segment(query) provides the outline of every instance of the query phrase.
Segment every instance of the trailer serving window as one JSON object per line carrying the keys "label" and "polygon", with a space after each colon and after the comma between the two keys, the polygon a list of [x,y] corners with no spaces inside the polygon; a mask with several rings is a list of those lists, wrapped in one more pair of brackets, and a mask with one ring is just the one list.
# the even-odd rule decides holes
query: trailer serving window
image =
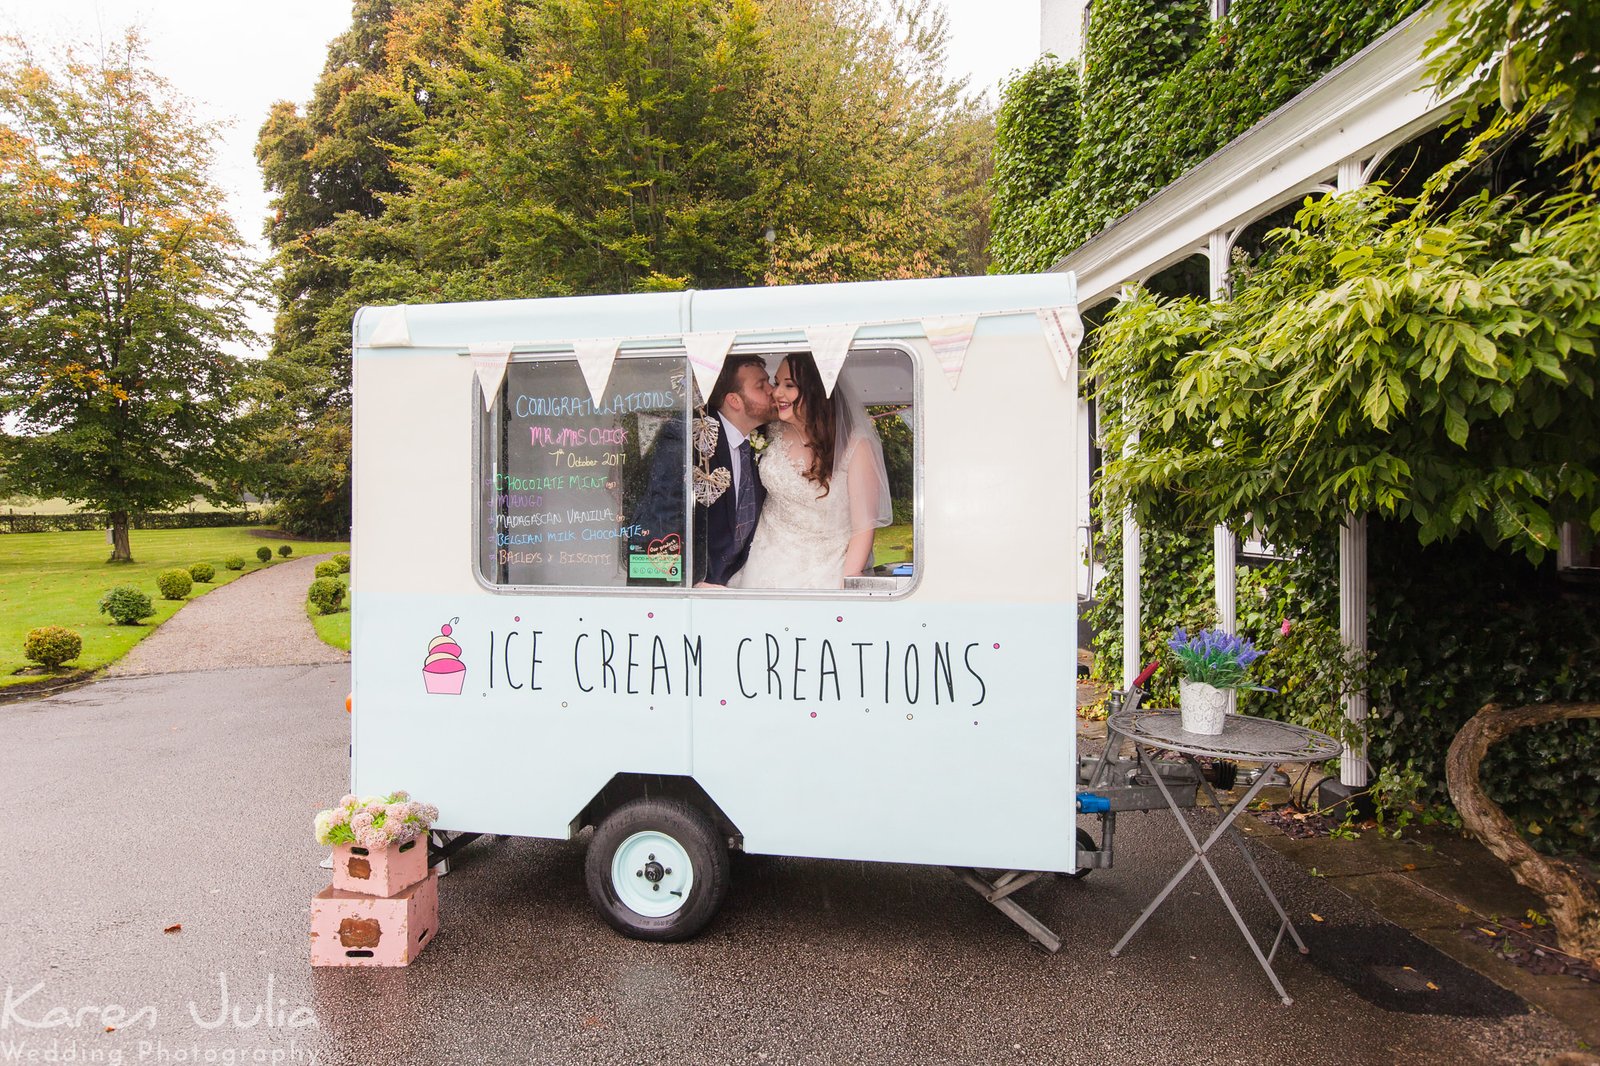
{"label": "trailer serving window", "polygon": [[[518,357],[509,362],[503,387],[487,412],[477,396],[477,568],[484,584],[498,588],[683,589],[693,586],[694,553],[706,551],[704,533],[694,528],[691,467],[695,405],[702,402],[682,351],[618,355],[600,401],[593,400],[578,363],[569,356]],[[882,441],[893,506],[893,522],[877,532],[872,574],[849,581],[850,588],[881,593],[908,586],[914,565],[915,433],[915,368],[909,355],[896,347],[853,351],[846,363],[854,402],[867,411]],[[786,352],[762,351],[771,373]]]}

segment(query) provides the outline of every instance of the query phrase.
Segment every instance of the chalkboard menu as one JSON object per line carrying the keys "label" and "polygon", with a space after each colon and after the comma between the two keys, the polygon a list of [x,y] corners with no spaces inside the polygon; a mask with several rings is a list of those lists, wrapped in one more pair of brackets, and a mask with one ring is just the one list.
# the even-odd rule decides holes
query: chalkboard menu
{"label": "chalkboard menu", "polygon": [[512,360],[497,401],[479,424],[478,564],[485,581],[501,586],[684,587],[684,470],[681,444],[687,419],[687,365],[684,357],[618,357],[600,401],[593,400],[578,364],[571,357]]}

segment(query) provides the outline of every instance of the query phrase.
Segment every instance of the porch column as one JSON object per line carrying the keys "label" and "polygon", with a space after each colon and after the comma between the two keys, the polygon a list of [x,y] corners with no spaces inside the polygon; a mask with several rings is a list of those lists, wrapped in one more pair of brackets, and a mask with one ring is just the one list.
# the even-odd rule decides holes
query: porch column
{"label": "porch column", "polygon": [[[1339,541],[1340,617],[1340,638],[1348,654],[1365,657],[1368,649],[1367,611],[1368,603],[1367,546],[1367,516],[1349,515],[1341,527]],[[1340,763],[1340,783],[1348,788],[1363,789],[1370,783],[1370,769],[1363,729],[1360,743],[1344,745]],[[1359,156],[1341,161],[1338,173],[1338,192],[1354,191],[1366,182],[1367,170]],[[1368,693],[1363,689],[1344,698],[1344,717],[1352,723],[1364,723],[1368,713]]]}
{"label": "porch column", "polygon": [[[1229,633],[1237,633],[1237,537],[1226,525],[1219,525],[1214,528],[1214,590],[1219,628]],[[1207,252],[1210,269],[1209,299],[1214,301],[1227,300],[1230,295],[1228,276],[1231,254],[1239,230],[1213,232],[1209,238]],[[1230,690],[1230,705],[1236,695]]]}
{"label": "porch column", "polygon": [[[1364,656],[1368,645],[1367,619],[1368,597],[1367,572],[1367,518],[1363,516],[1349,516],[1341,527],[1339,568],[1340,586],[1340,634],[1347,651]],[[1370,768],[1366,758],[1365,735],[1358,745],[1346,745],[1341,756],[1340,773],[1341,785],[1363,789],[1369,784]],[[1368,712],[1368,696],[1365,689],[1348,694],[1344,702],[1344,716],[1351,722],[1364,723]]]}
{"label": "porch column", "polygon": [[[1124,510],[1122,528],[1123,593],[1123,668],[1122,687],[1124,691],[1130,688],[1141,669],[1142,569],[1142,549],[1140,528],[1130,507]],[[1133,455],[1137,447],[1138,435],[1134,432],[1124,443],[1123,454],[1125,458]],[[1125,391],[1122,398],[1125,411],[1130,403],[1130,395]],[[1127,290],[1126,286],[1118,296],[1119,301],[1126,297]]]}
{"label": "porch column", "polygon": [[1140,527],[1129,509],[1124,512],[1122,527],[1123,547],[1123,672],[1122,687],[1126,692],[1141,669],[1141,655],[1140,624],[1142,612],[1141,586],[1142,552]]}

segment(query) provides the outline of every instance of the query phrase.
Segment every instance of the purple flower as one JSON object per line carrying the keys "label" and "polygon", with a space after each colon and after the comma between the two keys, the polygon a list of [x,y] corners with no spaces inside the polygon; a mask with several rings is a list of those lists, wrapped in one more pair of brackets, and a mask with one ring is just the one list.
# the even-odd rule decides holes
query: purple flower
{"label": "purple flower", "polygon": [[1220,688],[1246,687],[1245,678],[1248,667],[1263,654],[1250,641],[1217,629],[1207,629],[1191,636],[1180,625],[1167,645],[1176,655],[1188,680],[1211,684]]}

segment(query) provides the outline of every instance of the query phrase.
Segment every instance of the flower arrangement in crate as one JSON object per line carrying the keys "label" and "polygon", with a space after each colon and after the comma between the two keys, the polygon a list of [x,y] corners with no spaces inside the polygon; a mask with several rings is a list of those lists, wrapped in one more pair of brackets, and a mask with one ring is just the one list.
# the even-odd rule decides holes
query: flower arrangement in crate
{"label": "flower arrangement in crate", "polygon": [[1221,734],[1229,704],[1229,691],[1242,688],[1271,691],[1263,687],[1247,683],[1249,667],[1264,654],[1248,640],[1217,629],[1205,629],[1191,637],[1180,625],[1167,645],[1176,655],[1183,674],[1179,683],[1182,726],[1188,732],[1210,735]]}
{"label": "flower arrangement in crate", "polygon": [[334,848],[334,888],[388,898],[428,876],[427,833],[439,816],[438,808],[413,801],[406,791],[396,791],[386,796],[360,798],[347,794],[335,807],[319,812],[314,821],[317,843]]}

